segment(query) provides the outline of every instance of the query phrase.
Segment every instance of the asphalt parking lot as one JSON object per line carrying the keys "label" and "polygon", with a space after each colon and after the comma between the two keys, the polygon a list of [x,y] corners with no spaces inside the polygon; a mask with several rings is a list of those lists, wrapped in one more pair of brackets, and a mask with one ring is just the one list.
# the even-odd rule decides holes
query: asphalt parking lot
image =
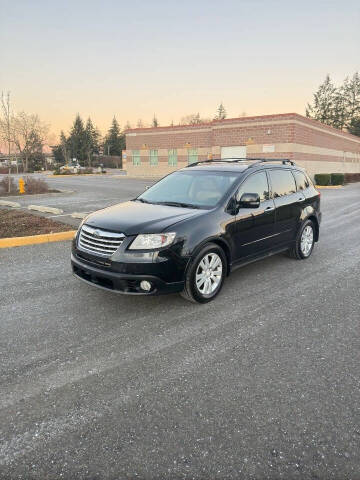
{"label": "asphalt parking lot", "polygon": [[119,202],[131,199],[143,192],[145,188],[155,182],[155,179],[142,179],[128,178],[123,175],[108,175],[53,177],[35,174],[34,177],[44,179],[51,189],[63,190],[65,193],[46,195],[48,194],[17,196],[10,196],[5,198],[8,200],[18,202],[25,208],[33,204],[61,209],[64,213],[57,215],[45,214],[45,216],[76,226],[79,224],[79,220],[71,217],[71,213],[89,213]]}
{"label": "asphalt parking lot", "polygon": [[[300,262],[278,255],[233,272],[215,302],[204,305],[190,304],[177,295],[143,298],[119,296],[86,285],[71,276],[69,258],[70,242],[63,242],[0,250],[0,478],[9,479],[217,479],[360,479],[360,293],[360,183],[338,190],[322,190],[323,223],[320,240],[309,260]],[[143,189],[147,181],[90,177],[73,180],[82,183],[79,195],[83,197],[83,212],[90,208],[87,199],[93,201],[91,209],[131,197]],[[59,186],[71,179],[55,179]],[[93,194],[95,180],[100,187]]]}

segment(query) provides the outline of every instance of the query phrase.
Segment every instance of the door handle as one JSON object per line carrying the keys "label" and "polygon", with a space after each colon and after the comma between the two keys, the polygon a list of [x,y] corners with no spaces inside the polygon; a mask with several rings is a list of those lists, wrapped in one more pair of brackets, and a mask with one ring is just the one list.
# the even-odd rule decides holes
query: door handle
{"label": "door handle", "polygon": [[305,198],[303,197],[301,197],[297,200],[300,202],[306,201],[305,200]]}
{"label": "door handle", "polygon": [[269,206],[265,208],[265,212],[267,212],[265,213],[273,211],[275,208],[274,206]]}

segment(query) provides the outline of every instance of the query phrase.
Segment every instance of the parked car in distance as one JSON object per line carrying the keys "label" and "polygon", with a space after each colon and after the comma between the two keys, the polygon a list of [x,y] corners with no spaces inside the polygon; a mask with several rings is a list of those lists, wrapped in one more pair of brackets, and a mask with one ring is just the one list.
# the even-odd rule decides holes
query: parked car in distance
{"label": "parked car in distance", "polygon": [[321,219],[320,204],[320,194],[315,188],[306,172],[289,160],[241,159],[225,159],[199,162],[170,174],[159,181],[133,200],[118,204],[93,213],[84,219],[73,241],[71,260],[74,275],[89,284],[118,293],[134,295],[151,295],[165,293],[179,292],[187,299],[195,302],[204,303],[214,299],[221,289],[225,279],[234,269],[248,263],[286,250],[293,259],[304,260],[309,258],[318,239]]}

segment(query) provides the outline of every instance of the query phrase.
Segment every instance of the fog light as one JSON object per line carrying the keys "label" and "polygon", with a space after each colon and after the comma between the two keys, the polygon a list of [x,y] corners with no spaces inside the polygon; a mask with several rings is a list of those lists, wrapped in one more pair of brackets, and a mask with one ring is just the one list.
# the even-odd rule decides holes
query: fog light
{"label": "fog light", "polygon": [[143,280],[145,281],[141,281],[140,286],[141,289],[145,291],[150,291],[152,286],[150,282]]}

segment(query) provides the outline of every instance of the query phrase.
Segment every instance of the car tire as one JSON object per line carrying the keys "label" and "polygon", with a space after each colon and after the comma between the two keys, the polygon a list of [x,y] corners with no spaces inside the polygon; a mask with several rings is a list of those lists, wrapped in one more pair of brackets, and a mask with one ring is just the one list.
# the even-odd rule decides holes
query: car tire
{"label": "car tire", "polygon": [[310,220],[306,220],[302,225],[298,232],[294,246],[288,251],[288,256],[295,259],[300,260],[304,260],[310,257],[314,247],[315,239],[315,230],[314,223]]}
{"label": "car tire", "polygon": [[181,296],[187,300],[196,303],[206,303],[214,299],[220,291],[223,285],[227,272],[227,263],[225,254],[222,248],[213,243],[209,243],[192,259],[187,269],[185,279],[185,286]]}

